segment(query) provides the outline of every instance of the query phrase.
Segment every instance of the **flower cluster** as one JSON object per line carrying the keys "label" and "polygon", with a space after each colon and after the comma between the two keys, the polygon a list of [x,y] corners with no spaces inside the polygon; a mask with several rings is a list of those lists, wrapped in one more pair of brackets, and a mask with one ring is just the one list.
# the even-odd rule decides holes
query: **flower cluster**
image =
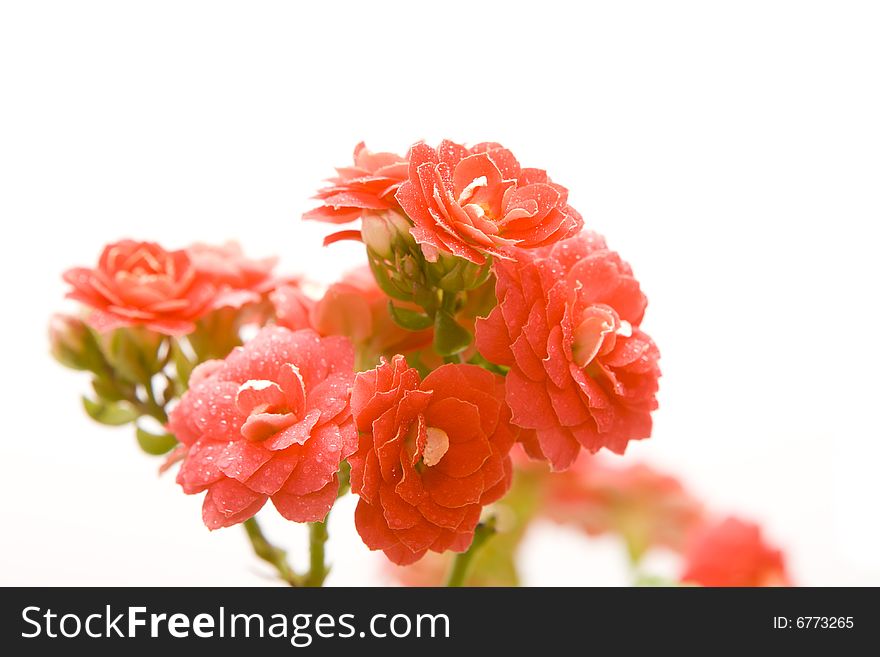
{"label": "flower cluster", "polygon": [[[660,374],[658,348],[642,328],[647,300],[631,268],[597,233],[584,229],[583,217],[569,203],[569,191],[540,168],[524,167],[511,151],[492,141],[467,146],[446,140],[434,147],[419,141],[403,156],[355,147],[353,164],[341,168],[315,196],[321,203],[303,217],[335,225],[361,223],[326,236],[325,245],[346,238],[364,242],[366,262],[320,292],[302,276],[277,276],[275,258],[250,258],[237,243],[168,249],[152,242],[125,240],[106,246],[95,266],[68,269],[69,297],[82,305],[78,315],[56,316],[51,323],[52,352],[63,365],[91,373],[93,394],[84,398],[85,409],[95,421],[112,425],[133,424],[139,445],[150,454],[167,455],[162,471],[179,464],[176,479],[185,494],[204,494],[202,518],[209,530],[244,524],[256,552],[292,585],[320,585],[327,571],[323,564],[326,518],[339,496],[351,491],[358,499],[353,522],[364,543],[398,565],[414,564],[428,554],[466,553],[450,575],[450,584],[462,584],[475,551],[499,533],[477,560],[483,583],[517,583],[513,554],[531,518],[542,514],[599,533],[613,531],[625,536],[633,555],[657,544],[682,550],[703,510],[675,481],[638,466],[611,468],[582,453],[603,449],[622,455],[631,441],[650,437]],[[782,574],[747,532],[726,526],[692,544],[687,579],[708,584],[722,581],[708,555],[726,536],[748,545],[760,563],[740,566],[730,581],[762,583]],[[261,532],[254,516],[270,501],[284,519],[310,525],[311,570],[298,575]],[[525,454],[544,466],[527,465]]]}

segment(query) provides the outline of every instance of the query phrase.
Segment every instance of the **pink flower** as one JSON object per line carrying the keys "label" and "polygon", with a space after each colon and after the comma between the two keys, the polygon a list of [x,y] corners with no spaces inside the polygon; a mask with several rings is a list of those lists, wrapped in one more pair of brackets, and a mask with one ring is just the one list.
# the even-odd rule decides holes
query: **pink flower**
{"label": "pink flower", "polygon": [[[323,335],[346,335],[356,344],[365,349],[370,357],[377,359],[380,355],[390,356],[430,345],[432,337],[431,329],[413,332],[399,327],[393,320],[389,311],[389,298],[378,286],[368,267],[365,266],[347,273],[341,281],[330,286],[321,300],[314,305],[311,312],[312,326]],[[408,306],[401,302],[396,302],[398,306]]]}
{"label": "pink flower", "polygon": [[558,522],[574,524],[590,535],[600,535],[612,532],[622,536],[626,540],[632,556],[638,558],[650,547],[664,547],[677,551],[683,550],[686,538],[703,520],[703,509],[699,501],[689,494],[677,479],[659,472],[644,464],[613,465],[604,459],[582,455],[569,470],[547,477],[544,513]]}
{"label": "pink flower", "polygon": [[319,190],[315,197],[322,201],[322,205],[304,214],[304,219],[340,224],[351,222],[361,218],[364,212],[393,209],[400,210],[394,195],[399,185],[407,177],[407,163],[404,157],[391,153],[373,153],[361,142],[354,149],[354,165],[337,169],[338,176],[329,179],[330,185]]}
{"label": "pink flower", "polygon": [[350,458],[352,491],[360,496],[355,515],[356,528],[369,549],[381,549],[392,562],[403,565],[418,561],[427,551],[464,551],[470,544],[483,507],[501,497],[510,487],[512,468],[508,454],[514,440],[507,409],[503,402],[503,379],[475,365],[446,364],[421,380],[417,371],[408,367],[402,355],[374,369],[357,375],[351,399],[352,408],[361,436],[356,454]]}
{"label": "pink flower", "polygon": [[604,447],[622,454],[629,441],[650,436],[659,378],[659,352],[651,339],[639,328],[647,302],[629,266],[594,233],[584,233],[551,247],[520,253],[518,262],[496,261],[498,304],[486,318],[477,321],[476,344],[483,357],[507,367],[506,398],[513,414],[513,423],[531,431],[522,433],[523,444],[533,457],[548,459],[555,470],[565,469],[575,460],[581,447],[593,453]]}
{"label": "pink flower", "polygon": [[[307,297],[299,288],[291,286],[281,287],[269,296],[275,306],[277,323],[292,329],[311,327],[323,336],[342,335],[351,339],[362,362],[368,361],[374,365],[380,356],[391,356],[398,353],[405,353],[431,345],[432,330],[410,331],[399,327],[393,320],[389,310],[389,298],[378,286],[368,267],[364,266],[347,273],[342,280],[329,286],[322,298],[316,302]],[[395,302],[398,306],[411,307],[404,302]]]}
{"label": "pink flower", "polygon": [[766,543],[758,525],[735,518],[728,518],[720,522],[706,526],[692,535],[685,556],[684,582],[716,587],[747,587],[792,586],[786,570],[783,552]]}
{"label": "pink flower", "polygon": [[219,288],[249,293],[251,298],[258,300],[261,295],[274,288],[276,281],[272,273],[278,258],[269,258],[254,260],[245,256],[238,242],[231,241],[221,246],[199,243],[194,244],[187,249],[195,269],[216,284]]}
{"label": "pink flower", "polygon": [[229,526],[251,518],[270,498],[283,517],[296,522],[319,521],[325,517],[337,497],[339,462],[353,453],[357,445],[357,434],[348,404],[353,377],[353,351],[348,339],[339,337],[321,338],[311,330],[293,331],[280,327],[267,327],[243,347],[236,348],[225,360],[207,361],[196,368],[191,376],[189,389],[171,413],[169,428],[185,447],[185,458],[176,479],[187,495],[207,491],[203,506],[203,519],[209,530]]}
{"label": "pink flower", "polygon": [[583,225],[582,217],[567,202],[568,189],[550,181],[544,170],[522,167],[510,151],[495,143],[481,143],[470,149],[445,139],[436,150],[421,142],[410,148],[408,180],[401,185],[396,196],[402,208],[416,225],[411,232],[429,261],[436,261],[440,252],[449,253],[483,265],[486,255],[510,258],[513,247],[530,249],[550,244],[577,233]]}
{"label": "pink flower", "polygon": [[274,310],[275,319],[278,324],[292,330],[297,330],[312,327],[310,316],[315,303],[313,299],[306,295],[301,286],[294,283],[287,283],[279,286],[268,295]]}
{"label": "pink flower", "polygon": [[140,325],[157,332],[169,335],[182,335],[195,331],[195,321],[214,309],[229,304],[217,285],[197,270],[187,250],[167,251],[155,243],[124,240],[104,247],[97,268],[73,268],[64,273],[64,280],[74,288],[66,295],[92,308],[87,320],[96,331],[105,332],[121,327]]}

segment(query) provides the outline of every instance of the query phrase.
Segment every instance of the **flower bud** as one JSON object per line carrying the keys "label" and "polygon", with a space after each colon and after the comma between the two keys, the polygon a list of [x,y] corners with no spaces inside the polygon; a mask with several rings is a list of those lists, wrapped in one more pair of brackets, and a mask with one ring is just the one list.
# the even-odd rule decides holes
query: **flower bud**
{"label": "flower bud", "polygon": [[410,225],[404,217],[393,211],[382,213],[374,213],[364,219],[362,233],[371,269],[378,285],[391,298],[403,301],[413,301],[419,290],[427,287],[425,264],[425,259],[420,248],[409,233]]}
{"label": "flower bud", "polygon": [[386,220],[383,215],[369,215],[363,218],[361,232],[363,240],[367,247],[379,256],[386,259],[392,258],[392,235],[389,224]]}
{"label": "flower bud", "polygon": [[492,258],[488,257],[483,265],[476,264],[465,259],[450,255],[441,254],[435,263],[427,263],[427,274],[429,279],[437,288],[450,292],[456,292],[465,291],[477,288],[487,280],[491,272]]}
{"label": "flower bud", "polygon": [[363,240],[367,247],[378,256],[387,260],[392,260],[396,251],[407,251],[414,242],[409,233],[409,224],[405,218],[395,211],[389,211],[381,213],[370,213],[363,218],[361,232]]}
{"label": "flower bud", "polygon": [[105,361],[93,336],[83,320],[73,316],[60,314],[56,314],[51,317],[49,325],[49,337],[51,354],[62,365],[72,369],[99,372]]}

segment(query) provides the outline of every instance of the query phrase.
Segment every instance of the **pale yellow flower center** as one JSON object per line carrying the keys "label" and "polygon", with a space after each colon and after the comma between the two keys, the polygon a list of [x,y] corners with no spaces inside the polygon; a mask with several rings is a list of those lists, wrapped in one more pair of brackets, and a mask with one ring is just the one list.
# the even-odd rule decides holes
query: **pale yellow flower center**
{"label": "pale yellow flower center", "polygon": [[427,466],[433,466],[440,462],[440,461],[447,452],[449,448],[449,438],[445,431],[441,429],[433,427],[427,427],[426,431],[427,435],[426,443],[422,453],[422,461]]}

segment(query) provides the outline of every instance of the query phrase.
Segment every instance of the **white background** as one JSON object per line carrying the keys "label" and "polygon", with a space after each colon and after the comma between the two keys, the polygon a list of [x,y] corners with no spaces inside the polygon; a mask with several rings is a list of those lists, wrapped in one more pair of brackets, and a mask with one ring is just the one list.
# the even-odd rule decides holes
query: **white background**
{"label": "white background", "polygon": [[[403,151],[415,140],[502,141],[527,165],[544,167],[571,190],[572,203],[633,265],[651,301],[645,327],[661,346],[664,375],[654,438],[633,446],[625,458],[652,462],[679,475],[713,507],[758,520],[787,554],[799,584],[880,584],[878,393],[877,226],[880,219],[880,18],[874,2],[452,2],[434,3],[154,2],[4,2],[0,11],[0,262],[3,284],[0,579],[2,584],[251,584],[269,581],[236,528],[210,534],[200,523],[198,497],[185,497],[170,477],[156,478],[156,461],[140,454],[128,429],[102,429],[86,419],[78,403],[87,379],[57,367],[46,354],[45,324],[51,312],[67,308],[60,274],[67,266],[94,264],[103,243],[125,237],[159,240],[169,247],[237,237],[253,255],[282,254],[282,268],[328,281],[360,258],[349,244],[321,250],[323,227],[299,222],[313,192],[362,138],[373,148]],[[528,538],[522,560],[527,584],[624,584],[623,555],[611,539],[596,541],[543,525]],[[381,583],[380,558],[368,553],[354,534],[349,502],[334,511],[331,584]],[[273,522],[271,535],[303,556],[304,537],[292,524]]]}

